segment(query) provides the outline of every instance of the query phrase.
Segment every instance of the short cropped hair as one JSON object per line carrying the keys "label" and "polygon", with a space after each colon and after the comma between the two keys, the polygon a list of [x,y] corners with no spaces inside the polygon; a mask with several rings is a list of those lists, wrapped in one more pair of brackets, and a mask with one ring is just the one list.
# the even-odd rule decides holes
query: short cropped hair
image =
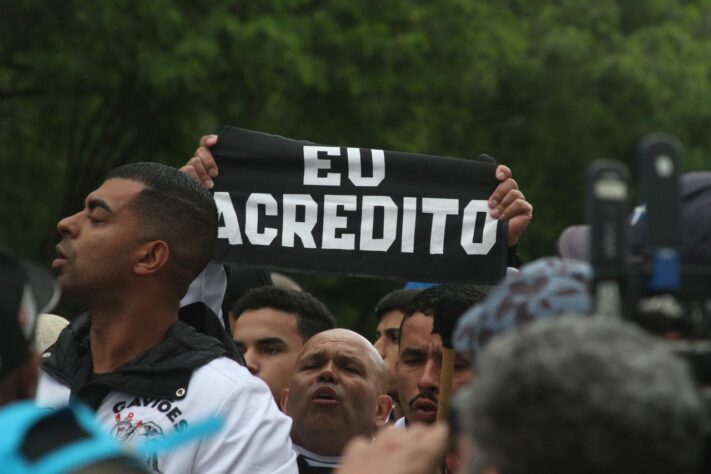
{"label": "short cropped hair", "polygon": [[192,178],[174,168],[158,163],[143,162],[124,165],[110,171],[104,180],[125,179],[141,183],[146,187],[130,203],[131,208],[144,223],[145,238],[165,241],[169,245],[171,263],[177,292],[182,296],[191,282],[208,263],[213,253],[217,235],[217,209],[212,197],[205,187]]}
{"label": "short cropped hair", "polygon": [[399,311],[404,314],[410,304],[415,296],[423,290],[420,289],[397,289],[385,295],[378,303],[374,311],[375,316],[378,322],[380,322],[384,315],[392,311]]}
{"label": "short cropped hair", "polygon": [[687,365],[675,356],[660,342],[631,324],[595,317],[590,318],[565,318],[533,322],[520,329],[493,339],[483,352],[477,368],[477,376],[469,393],[467,423],[472,439],[471,473],[481,473],[488,465],[502,474],[543,473],[639,473],[652,474],[697,472],[705,421],[703,406]]}
{"label": "short cropped hair", "polygon": [[400,339],[402,340],[403,329],[405,321],[417,313],[421,313],[427,316],[434,317],[436,308],[449,307],[457,307],[461,309],[462,313],[471,307],[482,302],[486,297],[486,293],[476,286],[468,284],[443,284],[425,289],[416,294],[406,309],[400,328]]}
{"label": "short cropped hair", "polygon": [[405,312],[405,317],[407,318],[418,312],[429,316],[433,316],[436,308],[442,300],[451,299],[456,299],[466,301],[470,307],[481,302],[486,298],[486,293],[476,286],[467,284],[443,284],[437,286],[431,287],[421,291],[415,296]]}
{"label": "short cropped hair", "polygon": [[246,310],[256,310],[264,308],[270,308],[295,315],[297,322],[297,329],[304,342],[317,333],[336,327],[336,320],[329,310],[323,303],[307,292],[288,289],[272,286],[262,286],[249,291],[234,304],[232,312],[236,321]]}

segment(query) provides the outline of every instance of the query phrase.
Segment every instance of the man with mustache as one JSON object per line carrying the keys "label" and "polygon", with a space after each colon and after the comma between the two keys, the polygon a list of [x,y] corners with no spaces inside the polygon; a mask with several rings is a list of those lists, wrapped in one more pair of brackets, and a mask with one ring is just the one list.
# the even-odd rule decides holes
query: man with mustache
{"label": "man with mustache", "polygon": [[[440,335],[432,333],[435,308],[446,303],[448,299],[464,300],[472,306],[481,302],[486,295],[476,287],[469,285],[441,285],[424,290],[415,297],[405,313],[400,329],[399,351],[396,369],[398,391],[404,415],[395,424],[402,427],[411,423],[434,423],[437,415],[437,407],[440,385],[442,354],[442,339]],[[457,352],[456,356],[452,382],[452,393],[467,383],[472,375],[472,362],[469,354]]]}
{"label": "man with mustache", "polygon": [[383,427],[392,408],[392,401],[387,394],[387,373],[383,360],[370,342],[355,332],[344,329],[332,329],[315,335],[308,340],[301,351],[289,388],[284,390],[281,409],[293,419],[291,437],[298,455],[299,473],[331,473],[340,463],[340,458],[347,443],[356,436],[363,436],[371,440],[377,430]]}

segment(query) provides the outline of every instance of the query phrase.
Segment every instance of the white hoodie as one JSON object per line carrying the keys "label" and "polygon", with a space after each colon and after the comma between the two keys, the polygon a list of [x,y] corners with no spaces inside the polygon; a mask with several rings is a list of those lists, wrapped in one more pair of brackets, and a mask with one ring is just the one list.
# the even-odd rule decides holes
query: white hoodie
{"label": "white hoodie", "polygon": [[[278,410],[265,383],[253,376],[243,367],[228,358],[220,357],[195,370],[185,391],[181,399],[169,400],[139,396],[113,390],[103,399],[96,413],[97,420],[114,436],[128,444],[154,436],[161,436],[207,418],[216,416],[224,419],[224,425],[219,432],[210,437],[193,442],[146,460],[149,470],[165,474],[272,473],[297,473],[296,458],[290,439],[291,420]],[[63,406],[69,401],[70,389],[46,373],[41,372],[36,401],[41,406]]]}

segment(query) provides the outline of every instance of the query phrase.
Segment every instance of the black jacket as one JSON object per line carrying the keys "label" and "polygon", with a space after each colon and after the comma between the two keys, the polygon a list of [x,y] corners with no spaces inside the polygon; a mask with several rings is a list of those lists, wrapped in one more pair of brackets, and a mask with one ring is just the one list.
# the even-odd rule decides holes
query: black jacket
{"label": "black jacket", "polygon": [[178,321],[171,326],[161,342],[129,362],[107,374],[94,375],[89,336],[91,324],[89,314],[85,313],[77,318],[61,332],[57,342],[45,351],[42,357],[42,369],[54,378],[70,387],[72,398],[81,400],[96,410],[104,398],[112,389],[133,394],[172,400],[183,398],[194,369],[199,368],[217,358],[230,355],[221,342],[214,338],[198,332],[185,322]]}

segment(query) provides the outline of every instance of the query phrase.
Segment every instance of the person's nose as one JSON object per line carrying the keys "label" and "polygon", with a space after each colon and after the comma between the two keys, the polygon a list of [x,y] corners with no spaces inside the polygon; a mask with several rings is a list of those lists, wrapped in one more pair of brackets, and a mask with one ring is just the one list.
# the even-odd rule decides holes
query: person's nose
{"label": "person's nose", "polygon": [[76,237],[78,234],[78,219],[81,213],[82,212],[77,213],[66,217],[60,220],[57,225],[57,230],[59,234],[63,237]]}
{"label": "person's nose", "polygon": [[373,344],[373,345],[379,354],[384,360],[386,356],[385,351],[385,338],[384,336],[380,336]]}
{"label": "person's nose", "polygon": [[332,361],[331,361],[324,365],[318,374],[317,378],[317,382],[322,383],[328,383],[333,384],[338,383],[338,377],[334,365]]}
{"label": "person's nose", "polygon": [[252,375],[256,375],[259,373],[260,367],[259,361],[257,357],[255,357],[254,351],[248,348],[244,354],[246,365],[248,369]]}
{"label": "person's nose", "polygon": [[436,360],[429,358],[425,364],[418,383],[418,389],[421,391],[434,391],[438,392],[441,372],[440,367]]}

